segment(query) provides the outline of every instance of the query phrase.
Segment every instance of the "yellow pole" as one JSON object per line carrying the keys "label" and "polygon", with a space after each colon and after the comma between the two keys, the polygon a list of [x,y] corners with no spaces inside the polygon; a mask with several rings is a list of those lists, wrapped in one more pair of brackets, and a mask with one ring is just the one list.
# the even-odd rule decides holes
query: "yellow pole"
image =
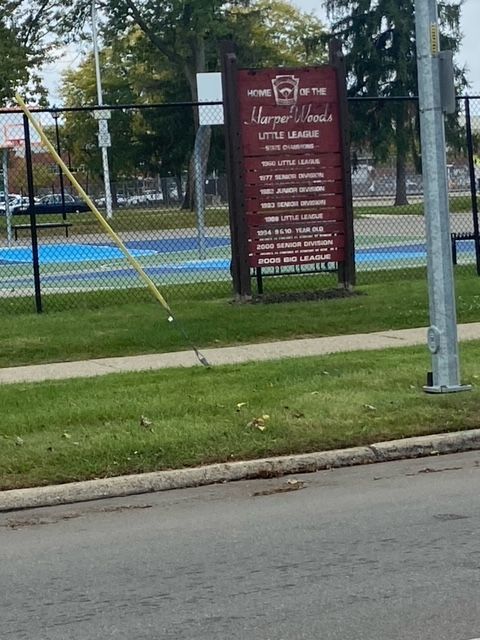
{"label": "yellow pole", "polygon": [[173,314],[167,302],[160,292],[155,284],[147,274],[141,265],[129,251],[120,238],[104,218],[93,202],[63,161],[51,143],[40,125],[29,110],[21,96],[16,94],[15,99],[18,104],[40,137],[42,142],[48,150],[81,197],[88,206],[97,219],[101,226],[112,239],[156,299],[172,317]]}

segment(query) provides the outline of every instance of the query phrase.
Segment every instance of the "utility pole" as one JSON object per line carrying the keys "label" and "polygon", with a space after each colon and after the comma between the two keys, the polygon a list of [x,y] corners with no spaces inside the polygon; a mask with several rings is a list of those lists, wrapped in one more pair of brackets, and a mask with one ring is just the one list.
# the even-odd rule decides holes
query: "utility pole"
{"label": "utility pole", "polygon": [[[101,150],[104,179],[105,202],[106,208],[106,219],[112,219],[112,202],[108,154],[108,149],[111,145],[111,141],[108,126],[108,121],[111,115],[110,111],[101,109],[94,112],[94,116],[98,123],[99,128],[98,135],[98,144]],[[97,32],[97,26],[96,9],[95,4],[96,0],[92,0],[91,10],[92,28],[92,34],[94,54],[97,95],[97,101],[99,106],[103,106],[103,95],[101,82],[100,67]]]}
{"label": "utility pole", "polygon": [[428,376],[425,391],[431,393],[446,393],[467,390],[472,387],[460,383],[456,310],[451,247],[444,119],[444,112],[452,112],[452,91],[454,91],[451,54],[442,56],[440,49],[437,0],[416,0],[415,8],[417,59],[424,195],[427,248],[427,258],[430,322],[427,339],[432,358],[432,371]]}

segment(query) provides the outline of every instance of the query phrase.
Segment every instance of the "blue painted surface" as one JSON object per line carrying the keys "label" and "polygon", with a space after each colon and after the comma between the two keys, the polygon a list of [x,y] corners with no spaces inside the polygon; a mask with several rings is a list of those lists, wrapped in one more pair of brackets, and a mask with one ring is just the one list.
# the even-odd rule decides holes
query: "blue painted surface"
{"label": "blue painted surface", "polygon": [[[60,244],[43,245],[39,246],[39,259],[42,264],[79,263],[84,262],[122,259],[123,255],[116,246],[108,245],[64,243]],[[397,260],[419,259],[426,258],[426,246],[422,243],[405,245],[395,245],[383,247],[360,248],[356,250],[356,259],[357,263],[378,262],[389,262]],[[157,254],[176,253],[198,250],[198,239],[193,237],[143,240],[127,242],[126,246],[135,257],[153,256]],[[162,270],[182,270],[187,269],[191,270],[219,268],[223,269],[229,266],[229,260],[197,260],[167,265],[158,267]],[[27,247],[0,248],[0,263],[32,263],[32,258],[31,248]],[[205,242],[205,249],[211,249],[230,246],[230,237],[206,237]],[[456,248],[459,253],[474,251],[473,241],[459,241]],[[218,267],[216,263],[223,265]]]}
{"label": "blue painted surface", "polygon": [[[41,245],[39,248],[39,262],[44,265],[47,264],[57,264],[90,262],[116,260],[124,258],[122,252],[116,247],[107,245],[77,244],[61,244]],[[32,251],[30,247],[11,247],[9,248],[0,248],[0,263],[32,263]],[[138,249],[132,248],[131,252],[134,257],[151,256],[157,253],[155,250],[147,249]]]}
{"label": "blue painted surface", "polygon": [[[114,246],[89,244],[71,244],[44,245],[40,247],[40,264],[53,266],[64,263],[79,263],[79,270],[66,273],[57,273],[45,271],[42,275],[42,283],[47,286],[71,285],[75,282],[79,283],[97,282],[106,278],[113,283],[120,284],[131,279],[133,272],[132,268],[120,265],[109,267],[107,262],[123,258],[123,254]],[[176,274],[175,282],[188,281],[200,273],[224,279],[230,276],[230,258],[190,259],[186,256],[178,255],[178,261],[170,255],[164,257],[164,264],[156,264],[144,265],[145,271],[154,279],[168,279]],[[426,263],[426,248],[424,243],[416,244],[372,247],[356,249],[356,262],[358,266],[379,265],[391,266],[394,264],[401,265],[402,261],[411,260]],[[162,254],[198,250],[198,242],[196,237],[187,237],[145,241],[134,241],[125,243],[135,257],[159,256],[157,261],[162,262]],[[26,247],[0,248],[0,264],[31,264],[31,249]],[[2,278],[1,287],[16,287],[29,284],[31,276],[25,275]],[[206,237],[206,248],[228,247],[231,241],[228,237]],[[458,254],[474,254],[474,242],[466,240],[457,243]]]}

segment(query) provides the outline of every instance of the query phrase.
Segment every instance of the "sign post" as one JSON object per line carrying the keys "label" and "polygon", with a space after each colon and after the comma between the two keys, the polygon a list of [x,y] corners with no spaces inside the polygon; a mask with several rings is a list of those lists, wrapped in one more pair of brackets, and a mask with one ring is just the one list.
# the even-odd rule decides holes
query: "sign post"
{"label": "sign post", "polygon": [[331,45],[331,55],[335,64],[297,69],[237,69],[233,52],[228,53],[235,73],[224,72],[224,89],[228,146],[234,153],[230,174],[232,245],[235,266],[241,265],[242,278],[250,280],[250,269],[256,269],[257,275],[262,268],[302,267],[310,265],[337,265],[342,284],[347,290],[354,282],[353,223],[348,149],[345,133],[347,127],[345,86],[341,71],[342,63],[338,45]]}
{"label": "sign post", "polygon": [[428,346],[432,356],[432,371],[423,390],[430,393],[444,393],[468,390],[470,386],[460,384],[455,295],[452,266],[445,143],[444,112],[448,109],[442,98],[445,93],[442,88],[440,67],[441,63],[437,0],[416,0],[415,8],[418,78],[420,115],[427,246],[427,263],[430,315],[430,325],[427,336]]}
{"label": "sign post", "polygon": [[227,174],[229,197],[229,211],[232,252],[231,273],[236,298],[240,301],[246,301],[251,298],[251,291],[250,270],[248,262],[248,237],[245,213],[244,184],[243,179],[244,169],[241,138],[240,119],[237,95],[238,69],[234,43],[230,41],[223,41],[221,45],[222,71],[222,85],[224,100],[224,112]]}

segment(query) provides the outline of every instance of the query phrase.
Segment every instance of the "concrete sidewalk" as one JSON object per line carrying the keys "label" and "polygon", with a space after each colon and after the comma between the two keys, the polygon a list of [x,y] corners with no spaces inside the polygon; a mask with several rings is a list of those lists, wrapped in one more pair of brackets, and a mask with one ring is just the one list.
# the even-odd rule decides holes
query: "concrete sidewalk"
{"label": "concrete sidewalk", "polygon": [[[426,344],[426,327],[413,329],[384,331],[372,333],[290,340],[230,347],[208,348],[201,350],[211,365],[235,364],[252,361],[265,361],[291,357],[318,356],[334,353],[362,350],[369,350]],[[166,368],[199,366],[199,362],[192,351],[183,351],[170,353],[108,358],[15,367],[0,369],[0,384],[41,381],[100,376],[113,373],[146,371]],[[480,339],[480,322],[458,325],[459,340]]]}

